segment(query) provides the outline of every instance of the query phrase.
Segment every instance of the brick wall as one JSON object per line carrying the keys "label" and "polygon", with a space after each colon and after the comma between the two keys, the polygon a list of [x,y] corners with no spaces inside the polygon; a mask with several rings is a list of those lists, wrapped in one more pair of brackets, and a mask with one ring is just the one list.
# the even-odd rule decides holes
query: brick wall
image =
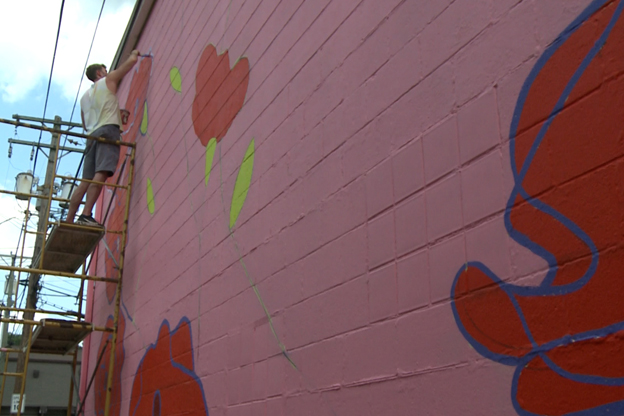
{"label": "brick wall", "polygon": [[[610,360],[618,354],[621,317],[609,296],[622,292],[616,279],[602,278],[618,268],[604,257],[619,251],[622,195],[618,178],[623,150],[618,90],[624,61],[618,51],[621,1],[441,0],[236,0],[184,1],[158,0],[136,48],[154,54],[139,65],[151,65],[145,89],[146,117],[141,94],[133,118],[144,127],[124,136],[138,145],[122,297],[123,362],[118,362],[119,414],[172,414],[173,410],[212,415],[413,415],[609,414],[623,408],[624,390]],[[113,300],[100,285],[91,296],[94,323],[104,324],[113,309]],[[121,102],[133,94],[132,76],[139,78],[140,68],[122,83]],[[100,339],[95,335],[89,357],[93,367]],[[97,270],[106,274],[103,248]],[[90,398],[88,410],[98,411],[98,404]],[[534,129],[548,131],[541,140]],[[152,191],[154,210],[147,206]],[[612,227],[612,236],[600,231]]]}

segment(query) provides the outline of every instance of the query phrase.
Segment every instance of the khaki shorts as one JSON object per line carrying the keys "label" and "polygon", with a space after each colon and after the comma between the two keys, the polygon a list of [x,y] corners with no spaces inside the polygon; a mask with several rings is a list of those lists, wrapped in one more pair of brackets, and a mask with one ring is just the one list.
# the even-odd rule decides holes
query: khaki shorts
{"label": "khaki shorts", "polygon": [[[119,160],[120,152],[120,146],[118,145],[89,140],[86,147],[82,179],[93,179],[96,172],[103,172],[110,176],[114,174]],[[100,137],[112,141],[117,141],[121,140],[121,132],[119,126],[115,125],[105,125],[92,132],[89,136],[96,137]]]}

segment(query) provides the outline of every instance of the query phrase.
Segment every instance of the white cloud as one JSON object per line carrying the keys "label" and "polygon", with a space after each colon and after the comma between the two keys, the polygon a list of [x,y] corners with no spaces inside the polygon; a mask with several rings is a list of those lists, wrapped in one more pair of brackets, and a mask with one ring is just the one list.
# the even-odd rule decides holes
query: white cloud
{"label": "white cloud", "polygon": [[[22,100],[35,88],[41,88],[44,95],[48,80],[58,26],[58,19],[61,1],[41,0],[24,0],[3,4],[3,17],[0,27],[0,47],[3,57],[0,61],[0,97],[7,102],[12,103]],[[65,0],[63,17],[53,76],[53,82],[61,87],[64,97],[73,103],[81,77],[101,5],[100,1]],[[117,0],[107,2],[102,15],[89,61],[109,65],[115,54],[133,8],[135,0]],[[90,82],[85,78],[82,88],[87,89]]]}

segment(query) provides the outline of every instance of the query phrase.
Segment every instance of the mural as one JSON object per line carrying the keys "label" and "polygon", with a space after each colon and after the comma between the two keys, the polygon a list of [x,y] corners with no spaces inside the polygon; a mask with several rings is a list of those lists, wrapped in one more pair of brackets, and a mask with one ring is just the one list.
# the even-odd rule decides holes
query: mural
{"label": "mural", "polygon": [[[243,107],[248,87],[250,68],[248,59],[244,57],[239,58],[230,70],[228,50],[218,56],[214,46],[210,43],[202,53],[196,73],[196,94],[193,101],[192,114],[194,129],[196,134],[206,149],[204,184],[208,185],[217,146],[228,131],[234,120]],[[252,138],[247,148],[237,175],[230,206],[229,225],[230,237],[237,254],[242,270],[266,316],[273,335],[283,354],[292,366],[296,368],[274,328],[272,318],[258,290],[255,282],[249,274],[234,234],[234,227],[246,200],[252,180],[255,154],[255,139]],[[177,91],[182,79],[174,66],[170,73],[171,86]],[[222,194],[222,180],[220,176],[220,188]]]}
{"label": "mural", "polygon": [[130,415],[137,416],[151,416],[181,414],[188,415],[209,415],[201,381],[195,373],[194,368],[191,327],[188,319],[184,318],[179,323],[175,329],[171,332],[168,321],[164,321],[160,328],[156,342],[148,347],[140,363],[134,378],[130,402]]}
{"label": "mural", "polygon": [[[196,93],[193,101],[192,114],[194,130],[202,145],[206,147],[204,183],[208,185],[217,146],[221,139],[225,136],[237,115],[243,107],[248,87],[250,66],[247,58],[239,58],[231,69],[228,50],[219,55],[213,45],[209,44],[202,53],[196,73]],[[234,189],[230,211],[230,229],[233,227],[245,201],[251,182],[255,149],[253,138],[248,147],[239,171]],[[181,77],[176,66],[170,70],[170,79],[173,90],[181,91]]]}
{"label": "mural", "polygon": [[621,181],[624,176],[622,128],[624,117],[624,56],[621,47],[624,41],[623,1],[600,1],[591,4],[544,53],[525,82],[518,101],[511,128],[511,162],[515,185],[509,198],[505,214],[506,229],[511,238],[545,260],[549,266],[546,276],[538,286],[522,286],[504,282],[482,263],[472,262],[458,272],[452,290],[453,308],[457,324],[466,338],[479,353],[492,360],[517,367],[512,384],[512,401],[519,415],[603,415],[624,414],[624,309],[618,307],[624,294],[624,283],[621,277],[624,260],[622,241],[624,233]]}
{"label": "mural", "polygon": [[[216,4],[156,2],[137,47],[152,43],[160,60],[143,59],[126,87],[130,120],[124,140],[140,142],[140,188],[132,206],[141,212],[141,221],[131,226],[156,250],[145,249],[133,238],[131,275],[125,285],[113,400],[125,415],[207,414],[210,394],[211,413],[315,413],[352,415],[366,413],[405,414],[418,402],[426,414],[473,415],[495,407],[500,415],[624,415],[624,371],[621,362],[624,311],[617,307],[624,292],[619,276],[624,225],[621,183],[624,171],[622,45],[624,0],[584,0],[571,3],[489,2],[469,16],[470,1],[433,3],[426,10],[405,2],[302,3],[274,2]],[[515,89],[517,79],[553,25],[593,2],[544,52],[523,85],[510,128],[510,165],[514,181],[504,215],[507,233],[546,269],[504,281],[475,256],[458,271],[435,274],[461,251],[445,243],[462,230],[463,196],[488,184],[466,181],[456,172],[484,159],[466,159],[463,144],[476,153],[500,150],[498,111],[508,103],[505,88]],[[220,403],[213,388],[238,367],[245,383]],[[118,235],[107,235],[106,275],[116,275],[120,249]],[[117,191],[107,226],[122,227],[124,193]],[[443,208],[447,201],[456,201],[457,224],[437,230],[429,224],[446,221]],[[116,286],[106,285],[107,301],[96,297],[99,322],[109,314]],[[479,143],[474,124],[491,120],[496,140]],[[448,30],[471,42],[436,45],[435,34]],[[102,413],[106,374],[103,370],[95,387],[97,413]],[[457,325],[472,347],[493,363],[483,365],[456,330]],[[347,304],[336,319],[322,319],[319,309],[331,314]],[[502,42],[527,26],[532,27],[527,36]],[[443,301],[451,293],[455,323]],[[435,400],[441,390],[453,393],[445,401]],[[160,85],[149,88],[151,70]],[[494,56],[484,66],[478,56]],[[515,373],[509,387],[500,382]],[[294,351],[292,359],[279,334]]]}

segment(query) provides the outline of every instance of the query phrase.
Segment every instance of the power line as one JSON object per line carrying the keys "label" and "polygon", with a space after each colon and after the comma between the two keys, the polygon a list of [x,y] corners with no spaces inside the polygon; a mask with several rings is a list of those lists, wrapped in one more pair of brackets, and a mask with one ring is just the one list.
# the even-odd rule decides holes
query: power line
{"label": "power line", "polygon": [[41,294],[40,292],[40,296],[39,300],[42,302],[44,301],[43,298],[44,295],[47,299],[47,297],[60,298],[67,299],[65,298],[71,297],[70,295],[62,294]]}
{"label": "power line", "polygon": [[[77,103],[81,87],[89,60],[92,49],[96,36],[102,14],[105,6],[106,0],[103,0],[96,24],[92,39],[88,53],[83,70],[81,74],[80,82],[78,88],[72,110],[70,117],[70,122],[72,122]],[[68,139],[68,137],[66,134],[63,146],[65,146]]]}
{"label": "power line", "polygon": [[43,292],[43,290],[46,290],[56,294],[58,295],[45,294],[45,296],[54,296],[61,295],[64,297],[74,297],[74,295],[68,293],[53,289],[48,286],[44,285],[42,285],[40,291],[40,293],[43,297],[43,295],[41,292]]}
{"label": "power line", "polygon": [[16,217],[12,217],[10,218],[9,218],[1,222],[0,221],[0,225],[1,225],[10,221],[17,220],[18,220],[20,219]]}
{"label": "power line", "polygon": [[[102,4],[96,24],[94,32],[87,57],[85,63],[81,76],[79,85],[77,93],[75,99],[70,117],[70,123],[73,119],[74,113],[77,103],[80,90],[86,69],[88,65],[89,60],[92,49],[97,32],[100,20],[102,15],[106,0],[103,0]],[[66,138],[67,140],[67,135]]]}
{"label": "power line", "polygon": [[[72,110],[70,117],[70,123],[72,122],[82,83],[90,57],[90,56],[97,32],[99,25],[100,20],[105,6],[106,0],[103,0],[94,31],[92,39],[88,53],[83,70],[81,75],[80,80]],[[83,153],[79,164],[76,170],[76,174],[73,176],[78,177],[83,161],[84,161],[85,153]],[[65,138],[63,143],[63,147],[65,146],[68,139],[68,135],[66,133]],[[70,190],[70,194],[73,193],[73,189],[75,184],[75,181],[73,181]],[[65,211],[63,210],[60,215],[63,216]],[[61,165],[57,165],[57,173],[60,166]],[[83,129],[84,127],[84,120],[83,122]]]}
{"label": "power line", "polygon": [[42,304],[43,304],[59,309],[60,311],[67,312],[75,312],[77,311],[70,310],[60,306],[44,300],[42,300]]}
{"label": "power line", "polygon": [[[80,286],[80,284],[76,284],[75,286],[69,282],[64,281],[60,278],[54,278],[56,279],[52,280],[52,284],[47,278],[46,280],[46,284],[56,288],[58,289],[67,290],[74,289],[78,290]],[[69,284],[69,289],[68,287],[60,286],[60,284]],[[65,280],[69,280],[71,279],[67,279]]]}
{"label": "power line", "polygon": [[[62,0],[60,12],[58,28],[56,38],[54,51],[52,61],[49,78],[46,96],[44,106],[43,115],[42,119],[46,119],[45,118],[51,85],[52,78],[55,60],[59,40],[62,21],[63,12],[65,0]],[[39,136],[38,142],[37,149],[34,162],[33,172],[36,172],[36,168],[38,156],[39,153],[43,130],[41,130]]]}
{"label": "power line", "polygon": [[[53,293],[59,294],[72,299],[76,298],[77,293],[71,294],[73,293],[68,293],[68,289],[59,287],[51,286],[48,284],[43,284],[41,288],[41,292],[45,291],[43,290],[49,291]],[[48,295],[43,293],[42,293],[42,295]]]}

